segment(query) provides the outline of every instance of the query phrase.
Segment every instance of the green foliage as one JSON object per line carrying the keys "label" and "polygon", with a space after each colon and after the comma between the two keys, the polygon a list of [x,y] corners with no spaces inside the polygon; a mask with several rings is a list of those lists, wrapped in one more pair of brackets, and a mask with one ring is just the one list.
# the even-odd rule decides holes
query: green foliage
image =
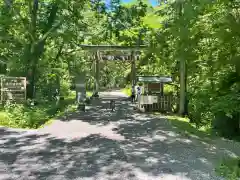
{"label": "green foliage", "polygon": [[6,112],[2,111],[0,113],[0,126],[9,126],[10,122],[9,124],[8,115]]}
{"label": "green foliage", "polygon": [[91,97],[93,94],[93,92],[87,91],[86,94],[87,97]]}
{"label": "green foliage", "polygon": [[[62,96],[68,96],[70,87],[76,75],[85,72],[87,76],[87,88],[90,92],[94,87],[94,67],[90,55],[79,48],[77,44],[105,44],[134,45],[145,44],[150,48],[142,54],[141,60],[137,62],[137,75],[171,75],[177,86],[164,88],[166,93],[172,92],[179,95],[180,71],[180,60],[185,62],[187,73],[186,77],[188,105],[188,113],[190,120],[196,124],[198,128],[212,125],[220,134],[227,134],[231,136],[240,134],[239,125],[240,93],[240,54],[240,37],[239,33],[240,11],[237,0],[224,0],[215,2],[203,1],[169,1],[153,8],[147,1],[137,1],[127,4],[123,4],[118,0],[112,1],[107,9],[104,1],[78,1],[60,0],[28,1],[38,3],[37,10],[33,4],[20,0],[16,3],[12,2],[11,6],[6,6],[5,1],[0,3],[0,58],[8,64],[7,75],[18,76],[27,76],[29,84],[29,95],[36,93],[35,98],[51,100],[54,89],[59,88]],[[130,82],[130,62],[100,62],[100,86],[105,88],[116,87],[123,87]],[[36,110],[30,111],[24,107],[15,107],[16,111],[23,117],[28,116],[34,118],[43,113]],[[229,131],[222,133],[223,129]],[[129,95],[129,90],[124,91]],[[27,116],[22,112],[27,111]],[[1,118],[5,119],[5,115]]]}
{"label": "green foliage", "polygon": [[123,89],[122,90],[123,93],[129,96],[131,95],[131,86],[129,85],[127,86]]}
{"label": "green foliage", "polygon": [[64,112],[67,107],[74,102],[70,98],[59,103],[59,105],[56,105],[56,103],[52,103],[46,102],[42,104],[35,106],[26,105],[10,104],[6,104],[1,111],[0,116],[0,125],[5,126],[17,128],[38,128],[42,125],[44,124],[52,118],[53,118],[59,115],[63,112]]}
{"label": "green foliage", "polygon": [[183,135],[190,136],[192,135],[197,136],[203,140],[207,140],[208,138],[212,136],[210,130],[209,132],[209,128],[205,127],[200,129],[196,129],[196,125],[195,127],[194,125],[189,123],[189,119],[185,117],[185,118],[177,116],[167,116],[166,118],[170,121],[171,125],[177,128],[180,133],[183,133]]}
{"label": "green foliage", "polygon": [[219,175],[224,177],[228,180],[238,180],[240,177],[240,158],[232,158],[230,159],[223,159],[220,164],[216,169],[216,171]]}
{"label": "green foliage", "polygon": [[25,128],[36,128],[42,124],[47,120],[49,119],[45,111],[46,111],[45,109],[35,108],[37,107],[31,108],[33,109],[28,108],[23,105],[19,105],[9,104],[11,105],[6,105],[4,109],[7,115],[8,119],[8,126],[12,127]]}
{"label": "green foliage", "polygon": [[173,85],[165,84],[164,87],[164,93],[168,94],[169,93],[174,93],[176,91]]}
{"label": "green foliage", "polygon": [[[153,55],[158,56],[149,64],[143,64],[144,71],[161,74],[171,73],[176,84],[179,84],[179,60],[184,59],[186,63],[187,74],[186,79],[187,84],[188,114],[191,122],[194,122],[198,128],[205,126],[213,126],[216,131],[220,134],[229,137],[240,135],[239,106],[240,106],[239,91],[239,71],[238,64],[240,50],[239,47],[240,37],[238,32],[236,32],[236,26],[239,22],[240,18],[239,13],[239,8],[235,5],[240,2],[227,0],[213,3],[206,1],[197,2],[197,1],[172,2],[168,1],[165,5],[155,8],[155,12],[151,12],[144,20],[147,25],[155,30],[151,30],[151,40],[154,47]],[[159,21],[164,26],[155,28],[155,22],[150,22],[154,13],[155,21]]]}

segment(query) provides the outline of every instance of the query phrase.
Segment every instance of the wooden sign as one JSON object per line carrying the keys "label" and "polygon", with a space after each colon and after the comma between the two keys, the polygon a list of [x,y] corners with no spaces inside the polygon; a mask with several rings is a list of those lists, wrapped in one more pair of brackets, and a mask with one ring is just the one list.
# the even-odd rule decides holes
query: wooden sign
{"label": "wooden sign", "polygon": [[140,103],[143,104],[153,104],[158,102],[158,97],[156,96],[147,96],[149,95],[145,96],[143,95],[141,96],[140,97]]}
{"label": "wooden sign", "polygon": [[26,78],[24,77],[12,77],[2,76],[0,82],[1,80],[1,101],[12,100],[16,101],[17,102],[26,100]]}
{"label": "wooden sign", "polygon": [[157,92],[161,92],[162,88],[162,84],[160,83],[149,83],[148,86],[148,90],[150,91]]}

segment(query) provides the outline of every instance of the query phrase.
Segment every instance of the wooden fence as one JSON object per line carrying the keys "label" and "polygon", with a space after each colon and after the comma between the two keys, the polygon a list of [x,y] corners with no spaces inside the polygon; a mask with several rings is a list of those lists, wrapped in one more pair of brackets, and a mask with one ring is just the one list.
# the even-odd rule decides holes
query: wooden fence
{"label": "wooden fence", "polygon": [[165,95],[161,96],[141,96],[138,103],[138,108],[142,111],[146,112],[151,111],[161,111],[170,112],[172,111],[174,99],[172,95]]}

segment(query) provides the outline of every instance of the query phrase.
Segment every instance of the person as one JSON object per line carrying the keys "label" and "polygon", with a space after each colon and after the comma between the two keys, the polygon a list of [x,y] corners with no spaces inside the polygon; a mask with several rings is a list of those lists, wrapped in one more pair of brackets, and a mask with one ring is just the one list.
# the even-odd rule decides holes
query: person
{"label": "person", "polygon": [[114,111],[115,109],[115,102],[116,101],[112,100],[110,102],[110,107],[111,111]]}
{"label": "person", "polygon": [[132,104],[135,100],[135,89],[133,85],[131,94],[131,98]]}
{"label": "person", "polygon": [[81,101],[81,92],[77,92],[77,103],[79,104]]}
{"label": "person", "polygon": [[86,110],[86,105],[84,100],[82,103],[83,98],[82,100],[83,96],[82,98],[82,93],[81,92],[77,92],[77,109],[85,112]]}
{"label": "person", "polygon": [[140,85],[138,85],[137,90],[137,100],[139,100],[141,93],[141,89]]}

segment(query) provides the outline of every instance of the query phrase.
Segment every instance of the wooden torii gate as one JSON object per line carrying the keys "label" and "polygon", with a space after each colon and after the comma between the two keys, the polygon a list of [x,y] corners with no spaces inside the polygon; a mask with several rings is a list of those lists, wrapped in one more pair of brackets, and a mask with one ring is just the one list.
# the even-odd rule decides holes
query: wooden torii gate
{"label": "wooden torii gate", "polygon": [[86,50],[92,53],[93,60],[95,64],[95,84],[94,95],[92,96],[98,97],[99,89],[100,70],[99,61],[102,60],[106,60],[119,61],[117,60],[130,61],[131,63],[131,82],[133,89],[136,84],[136,65],[135,61],[138,60],[141,52],[142,51],[148,47],[143,45],[137,46],[130,46],[110,45],[78,45],[82,48],[80,49]]}

